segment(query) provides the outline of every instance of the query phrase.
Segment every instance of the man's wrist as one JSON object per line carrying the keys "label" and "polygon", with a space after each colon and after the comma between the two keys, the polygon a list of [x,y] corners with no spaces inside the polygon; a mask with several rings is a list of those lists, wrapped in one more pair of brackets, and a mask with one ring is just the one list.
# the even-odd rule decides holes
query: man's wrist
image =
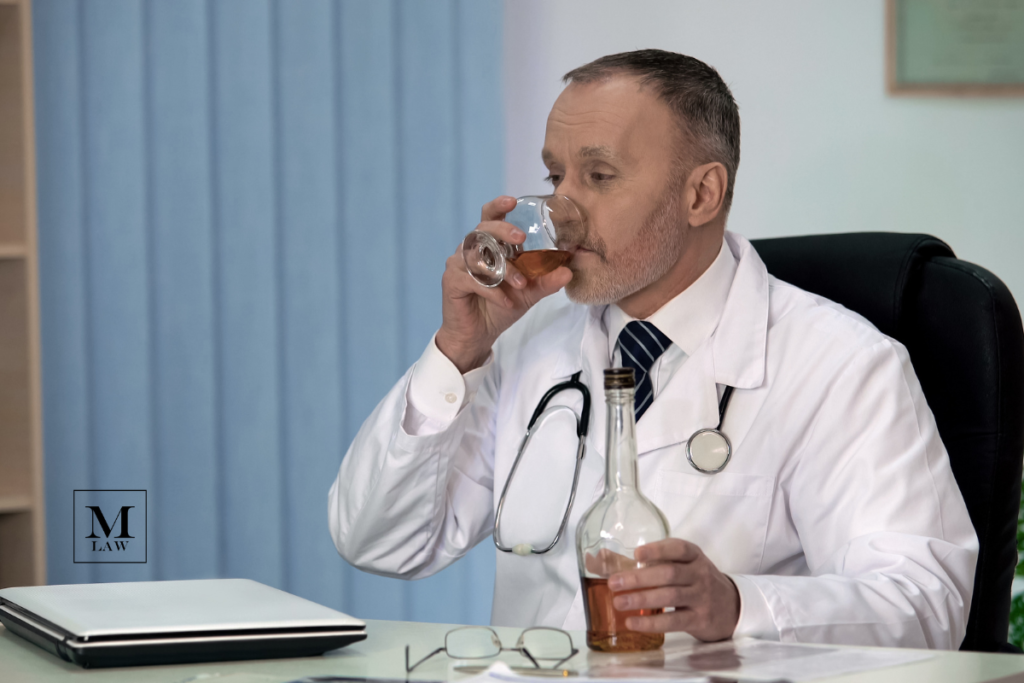
{"label": "man's wrist", "polygon": [[490,346],[483,350],[477,349],[465,349],[460,345],[448,339],[442,327],[435,336],[435,343],[439,351],[449,359],[463,375],[484,365],[490,355]]}

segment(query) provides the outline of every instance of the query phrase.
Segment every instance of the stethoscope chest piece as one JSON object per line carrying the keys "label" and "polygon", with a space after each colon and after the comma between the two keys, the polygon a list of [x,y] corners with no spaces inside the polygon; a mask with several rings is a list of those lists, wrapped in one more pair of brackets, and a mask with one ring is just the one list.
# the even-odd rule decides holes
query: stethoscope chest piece
{"label": "stethoscope chest piece", "polygon": [[714,474],[723,470],[731,458],[731,444],[727,437],[717,429],[701,429],[693,434],[687,442],[686,447],[687,459],[696,470],[708,474]]}

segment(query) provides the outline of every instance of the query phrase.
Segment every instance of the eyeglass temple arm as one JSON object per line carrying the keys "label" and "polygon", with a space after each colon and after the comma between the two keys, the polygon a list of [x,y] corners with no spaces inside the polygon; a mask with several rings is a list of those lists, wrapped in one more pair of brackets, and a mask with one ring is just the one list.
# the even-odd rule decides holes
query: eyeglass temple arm
{"label": "eyeglass temple arm", "polygon": [[405,650],[405,664],[407,673],[411,673],[418,666],[438,653],[445,651],[445,647],[438,648],[421,659],[411,666],[409,664],[410,650],[409,645],[406,645]]}
{"label": "eyeglass temple arm", "polygon": [[570,654],[566,657],[560,660],[555,664],[554,664],[552,668],[557,668],[570,659],[576,655],[580,651],[576,648],[572,646]]}
{"label": "eyeglass temple arm", "polygon": [[536,660],[525,646],[518,648],[510,648],[510,650],[517,650],[523,655],[527,657],[534,666],[536,668],[541,668],[540,664]]}
{"label": "eyeglass temple arm", "polygon": [[[536,668],[542,668],[538,662],[525,646],[520,648],[512,648],[513,650],[517,650],[531,661]],[[570,654],[553,664],[550,668],[557,668],[580,652],[574,647],[572,646]]]}

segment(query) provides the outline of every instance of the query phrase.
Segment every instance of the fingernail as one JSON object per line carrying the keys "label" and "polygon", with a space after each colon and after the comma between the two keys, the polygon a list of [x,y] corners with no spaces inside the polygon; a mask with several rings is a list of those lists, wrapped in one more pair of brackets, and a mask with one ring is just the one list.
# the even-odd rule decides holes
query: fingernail
{"label": "fingernail", "polygon": [[512,236],[515,237],[525,237],[525,233],[521,230],[517,228],[513,228],[511,232]]}
{"label": "fingernail", "polygon": [[623,611],[628,610],[630,606],[631,600],[630,596],[619,596],[613,599],[613,604],[616,610]]}
{"label": "fingernail", "polygon": [[506,307],[508,308],[512,308],[515,306],[510,298],[506,297],[504,301]]}
{"label": "fingernail", "polygon": [[623,587],[623,579],[620,577],[613,577],[609,579],[608,584],[609,588],[614,591],[619,590]]}
{"label": "fingernail", "polygon": [[512,280],[514,284],[518,286],[522,286],[526,284],[525,278],[519,273],[512,274]]}

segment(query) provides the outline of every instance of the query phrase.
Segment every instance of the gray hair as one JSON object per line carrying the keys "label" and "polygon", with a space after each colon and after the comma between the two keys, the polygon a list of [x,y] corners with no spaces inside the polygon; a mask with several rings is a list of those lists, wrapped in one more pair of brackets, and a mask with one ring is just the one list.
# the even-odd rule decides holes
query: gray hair
{"label": "gray hair", "polygon": [[692,161],[696,164],[719,162],[726,168],[728,179],[723,204],[724,213],[728,213],[732,200],[735,180],[740,158],[740,120],[737,105],[728,87],[714,68],[695,58],[662,50],[647,49],[605,56],[570,71],[563,78],[563,82],[584,84],[603,80],[620,73],[638,76],[642,86],[652,86],[661,100],[667,104],[679,121],[683,139],[690,142]]}

